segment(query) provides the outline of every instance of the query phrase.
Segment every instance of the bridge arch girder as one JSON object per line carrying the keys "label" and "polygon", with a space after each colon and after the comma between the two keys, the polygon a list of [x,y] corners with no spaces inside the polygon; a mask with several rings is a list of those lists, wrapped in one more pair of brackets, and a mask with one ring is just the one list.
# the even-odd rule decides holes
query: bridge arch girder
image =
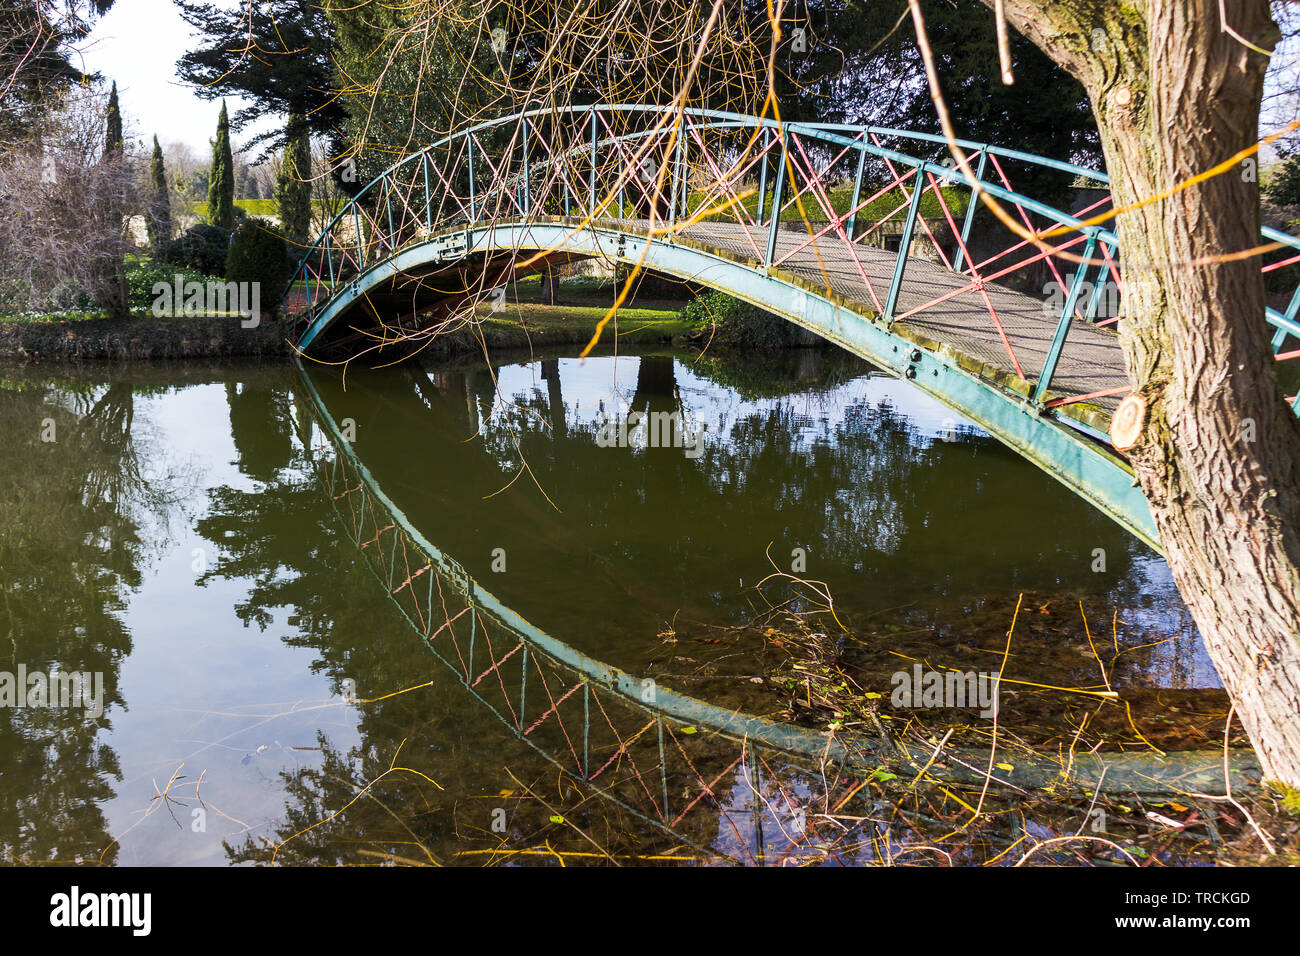
{"label": "bridge arch girder", "polygon": [[578,258],[597,258],[632,265],[725,292],[809,330],[902,379],[983,428],[1109,516],[1157,551],[1162,551],[1148,503],[1125,462],[1102,443],[1036,405],[1028,397],[969,370],[954,354],[914,341],[898,323],[887,326],[837,298],[782,269],[756,270],[754,263],[676,235],[605,225],[579,225],[572,221],[528,221],[480,223],[447,230],[408,245],[364,270],[319,311],[298,342],[303,352],[367,298],[368,293],[396,279],[476,257],[515,256],[520,262],[549,250]]}

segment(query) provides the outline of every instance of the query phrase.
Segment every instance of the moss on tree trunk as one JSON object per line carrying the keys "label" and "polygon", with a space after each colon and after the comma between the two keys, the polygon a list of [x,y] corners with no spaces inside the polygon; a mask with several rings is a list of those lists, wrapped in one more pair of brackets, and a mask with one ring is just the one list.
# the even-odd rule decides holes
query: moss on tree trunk
{"label": "moss on tree trunk", "polygon": [[[1205,260],[1259,246],[1259,188],[1247,165],[1151,201],[1255,143],[1266,58],[1221,28],[1217,0],[1163,0],[1134,4],[1105,0],[1005,0],[1010,22],[1084,83],[1096,113],[1117,208],[1147,203],[1116,218],[1123,268],[1124,298],[1119,329],[1131,383],[1147,399],[1149,412],[1139,443],[1128,453],[1153,512],[1175,580],[1269,778],[1300,787],[1300,425],[1280,393],[1263,315],[1266,295],[1258,257],[1215,262]],[[1241,0],[1228,6],[1231,27],[1252,44],[1270,50],[1278,37],[1266,0]]]}

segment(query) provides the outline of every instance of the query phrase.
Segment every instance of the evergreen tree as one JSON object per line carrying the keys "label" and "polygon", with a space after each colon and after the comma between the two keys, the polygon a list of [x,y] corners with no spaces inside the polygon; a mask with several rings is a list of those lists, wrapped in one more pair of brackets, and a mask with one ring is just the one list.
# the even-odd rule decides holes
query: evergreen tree
{"label": "evergreen tree", "polygon": [[43,116],[53,99],[73,85],[96,79],[98,75],[85,73],[77,66],[83,62],[77,51],[81,42],[97,20],[112,7],[113,0],[66,0],[58,4],[35,0],[4,0],[0,5],[0,141],[14,142],[30,132]]}
{"label": "evergreen tree", "polygon": [[121,157],[123,150],[123,129],[117,88],[115,80],[112,85],[107,107],[105,149],[105,156]]}
{"label": "evergreen tree", "polygon": [[1264,189],[1266,196],[1272,201],[1280,205],[1300,207],[1300,153],[1295,153],[1279,164],[1273,171]]}
{"label": "evergreen tree", "polygon": [[[105,121],[105,149],[100,165],[108,169],[124,165],[123,129],[116,82],[112,85],[107,107]],[[129,312],[128,293],[123,256],[119,248],[105,255],[103,259],[106,280],[117,289],[116,295],[110,297],[106,304],[108,311],[115,316],[124,316]],[[120,222],[123,235],[127,232],[125,213],[128,198],[125,179],[119,181],[122,188],[114,192],[108,214],[110,221]]]}
{"label": "evergreen tree", "polygon": [[170,205],[163,154],[156,135],[154,135],[153,152],[150,165],[150,194],[146,224],[150,242],[156,253],[171,237],[171,216]]}
{"label": "evergreen tree", "polygon": [[[332,136],[344,118],[343,107],[334,91],[334,28],[318,0],[263,0],[255,4],[220,5],[202,0],[176,0],[182,17],[200,35],[199,45],[177,60],[177,75],[205,99],[238,93],[250,103],[236,112],[232,127],[237,135],[249,124],[267,117],[298,114],[318,137]],[[277,126],[249,138],[245,150],[261,150],[261,158],[282,145],[286,130]],[[250,42],[256,54],[249,54]]]}
{"label": "evergreen tree", "polygon": [[310,130],[302,116],[293,113],[289,120],[286,135],[286,142],[275,196],[279,210],[282,232],[291,242],[305,242],[310,239],[311,217],[311,174]]}
{"label": "evergreen tree", "polygon": [[228,112],[224,99],[219,119],[216,138],[213,143],[212,163],[209,176],[208,193],[208,218],[213,225],[229,230],[234,225],[234,179],[233,158],[230,141]]}

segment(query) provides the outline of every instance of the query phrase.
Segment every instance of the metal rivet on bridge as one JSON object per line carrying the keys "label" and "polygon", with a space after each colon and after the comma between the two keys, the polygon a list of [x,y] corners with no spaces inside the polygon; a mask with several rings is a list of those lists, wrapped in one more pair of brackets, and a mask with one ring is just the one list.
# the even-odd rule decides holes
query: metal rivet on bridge
{"label": "metal rivet on bridge", "polygon": [[914,362],[919,362],[922,358],[922,352],[918,349],[914,349],[911,354],[911,360]]}

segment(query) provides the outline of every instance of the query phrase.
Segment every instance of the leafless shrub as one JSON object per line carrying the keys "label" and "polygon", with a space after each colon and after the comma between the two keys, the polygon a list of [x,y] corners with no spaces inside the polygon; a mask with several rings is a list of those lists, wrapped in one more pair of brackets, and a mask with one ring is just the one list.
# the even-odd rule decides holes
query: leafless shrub
{"label": "leafless shrub", "polygon": [[132,245],[124,228],[125,216],[137,207],[140,158],[129,144],[121,155],[105,154],[105,98],[90,90],[74,88],[49,108],[28,137],[11,143],[0,143],[0,309],[36,310],[96,307],[117,315],[126,312],[127,300],[121,261]]}

